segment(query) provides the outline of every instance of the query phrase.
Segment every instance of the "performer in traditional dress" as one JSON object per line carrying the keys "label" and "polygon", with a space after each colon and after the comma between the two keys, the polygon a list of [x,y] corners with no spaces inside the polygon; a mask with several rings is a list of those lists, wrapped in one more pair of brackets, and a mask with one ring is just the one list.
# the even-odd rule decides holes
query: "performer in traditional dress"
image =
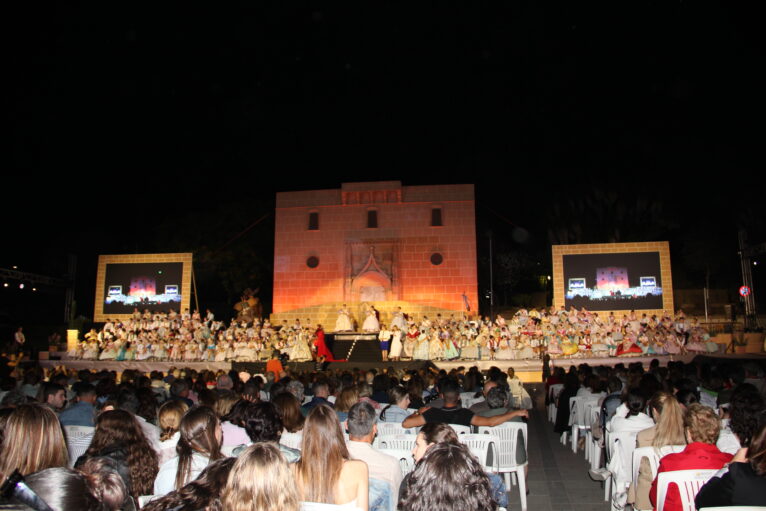
{"label": "performer in traditional dress", "polygon": [[345,303],[343,306],[338,312],[338,317],[336,321],[335,328],[335,332],[353,331],[353,325],[351,319],[350,314]]}
{"label": "performer in traditional dress", "polygon": [[366,312],[366,317],[362,327],[363,332],[379,332],[380,326],[377,316],[377,312],[374,307],[375,306],[370,305]]}
{"label": "performer in traditional dress", "polygon": [[417,340],[420,334],[415,324],[412,324],[409,328],[403,346],[403,350],[405,358],[413,359],[414,355],[414,352]]}
{"label": "performer in traditional dress", "polygon": [[413,354],[412,356],[413,360],[429,360],[429,338],[427,334],[423,332],[418,335],[414,345]]}
{"label": "performer in traditional dress", "polygon": [[293,346],[289,353],[290,361],[303,362],[312,360],[312,354],[308,344],[308,335],[305,329],[295,337]]}
{"label": "performer in traditional dress", "polygon": [[403,346],[402,341],[402,336],[403,332],[398,326],[394,324],[391,328],[391,344],[390,348],[389,357],[392,361],[399,361],[400,359]]}
{"label": "performer in traditional dress", "polygon": [[400,331],[404,332],[406,329],[406,325],[405,316],[401,309],[401,307],[397,307],[395,311],[393,312],[391,325],[393,330],[393,326],[397,326]]}

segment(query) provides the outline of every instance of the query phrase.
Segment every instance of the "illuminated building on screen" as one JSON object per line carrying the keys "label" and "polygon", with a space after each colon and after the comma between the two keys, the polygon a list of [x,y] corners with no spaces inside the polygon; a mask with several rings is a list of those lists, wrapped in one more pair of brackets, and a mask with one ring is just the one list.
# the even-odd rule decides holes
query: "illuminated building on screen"
{"label": "illuminated building on screen", "polygon": [[345,303],[359,323],[364,319],[359,316],[363,304],[373,304],[381,313],[381,320],[387,322],[394,307],[401,306],[403,311],[418,315],[469,311],[472,316],[477,309],[477,282],[474,185],[403,186],[399,181],[359,183],[345,183],[338,189],[277,193],[276,205],[273,310],[272,321],[307,319],[332,325],[341,306]]}

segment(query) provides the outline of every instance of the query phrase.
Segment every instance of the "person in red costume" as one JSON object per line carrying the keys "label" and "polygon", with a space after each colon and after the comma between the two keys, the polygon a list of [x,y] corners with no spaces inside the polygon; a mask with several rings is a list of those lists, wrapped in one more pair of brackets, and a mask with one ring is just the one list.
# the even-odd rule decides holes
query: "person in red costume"
{"label": "person in red costume", "polygon": [[[684,420],[688,444],[681,453],[669,454],[661,458],[658,470],[658,475],[663,472],[681,470],[704,469],[719,469],[732,460],[732,454],[722,452],[715,446],[720,430],[720,418],[711,408],[695,403],[688,407]],[[682,504],[677,486],[671,483],[666,495],[664,506],[664,511],[682,511]],[[650,491],[650,501],[656,510],[657,504],[657,485],[658,478],[655,478]]]}
{"label": "person in red costume", "polygon": [[316,357],[318,362],[346,361],[345,360],[335,359],[332,353],[327,346],[325,342],[325,335],[321,324],[318,323],[314,338],[314,345],[316,349]]}

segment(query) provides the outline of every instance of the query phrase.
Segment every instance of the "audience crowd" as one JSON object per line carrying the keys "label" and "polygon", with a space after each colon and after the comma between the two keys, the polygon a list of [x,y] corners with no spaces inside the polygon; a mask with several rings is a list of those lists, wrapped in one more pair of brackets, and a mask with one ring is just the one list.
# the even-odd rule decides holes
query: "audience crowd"
{"label": "audience crowd", "polygon": [[[421,370],[398,371],[391,367],[380,371],[342,370],[255,375],[182,369],[144,374],[130,369],[122,372],[56,369],[47,371],[31,363],[16,366],[0,383],[0,481],[20,476],[27,487],[54,510],[92,510],[146,509],[150,511],[186,509],[298,510],[303,502],[331,503],[362,510],[424,509],[436,502],[450,502],[453,510],[478,503],[476,509],[493,509],[507,505],[507,491],[499,475],[487,473],[446,423],[465,425],[492,425],[525,419],[527,411],[513,408],[513,386],[519,379],[494,367],[485,374],[474,367],[443,371],[428,363]],[[373,446],[381,422],[398,423],[403,428],[424,428],[414,437],[415,470],[405,479],[400,460]],[[35,509],[35,504],[19,492],[5,491],[2,504],[10,508]],[[465,391],[481,401],[471,409],[462,407],[460,395]],[[478,485],[481,491],[458,498],[464,484]],[[460,468],[434,485],[432,472],[438,467],[442,474]],[[444,456],[453,461],[443,468]]]}

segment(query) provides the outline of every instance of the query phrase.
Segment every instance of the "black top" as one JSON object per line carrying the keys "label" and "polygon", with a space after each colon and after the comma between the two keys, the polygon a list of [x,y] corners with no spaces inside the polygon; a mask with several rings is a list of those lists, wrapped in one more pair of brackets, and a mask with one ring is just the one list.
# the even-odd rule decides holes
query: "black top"
{"label": "black top", "polygon": [[467,409],[460,407],[455,407],[451,408],[431,408],[422,414],[427,424],[428,423],[444,423],[471,426],[471,421],[474,415],[474,413]]}
{"label": "black top", "polygon": [[749,463],[734,462],[720,471],[701,488],[695,499],[696,508],[723,506],[766,506],[766,478],[757,475]]}

